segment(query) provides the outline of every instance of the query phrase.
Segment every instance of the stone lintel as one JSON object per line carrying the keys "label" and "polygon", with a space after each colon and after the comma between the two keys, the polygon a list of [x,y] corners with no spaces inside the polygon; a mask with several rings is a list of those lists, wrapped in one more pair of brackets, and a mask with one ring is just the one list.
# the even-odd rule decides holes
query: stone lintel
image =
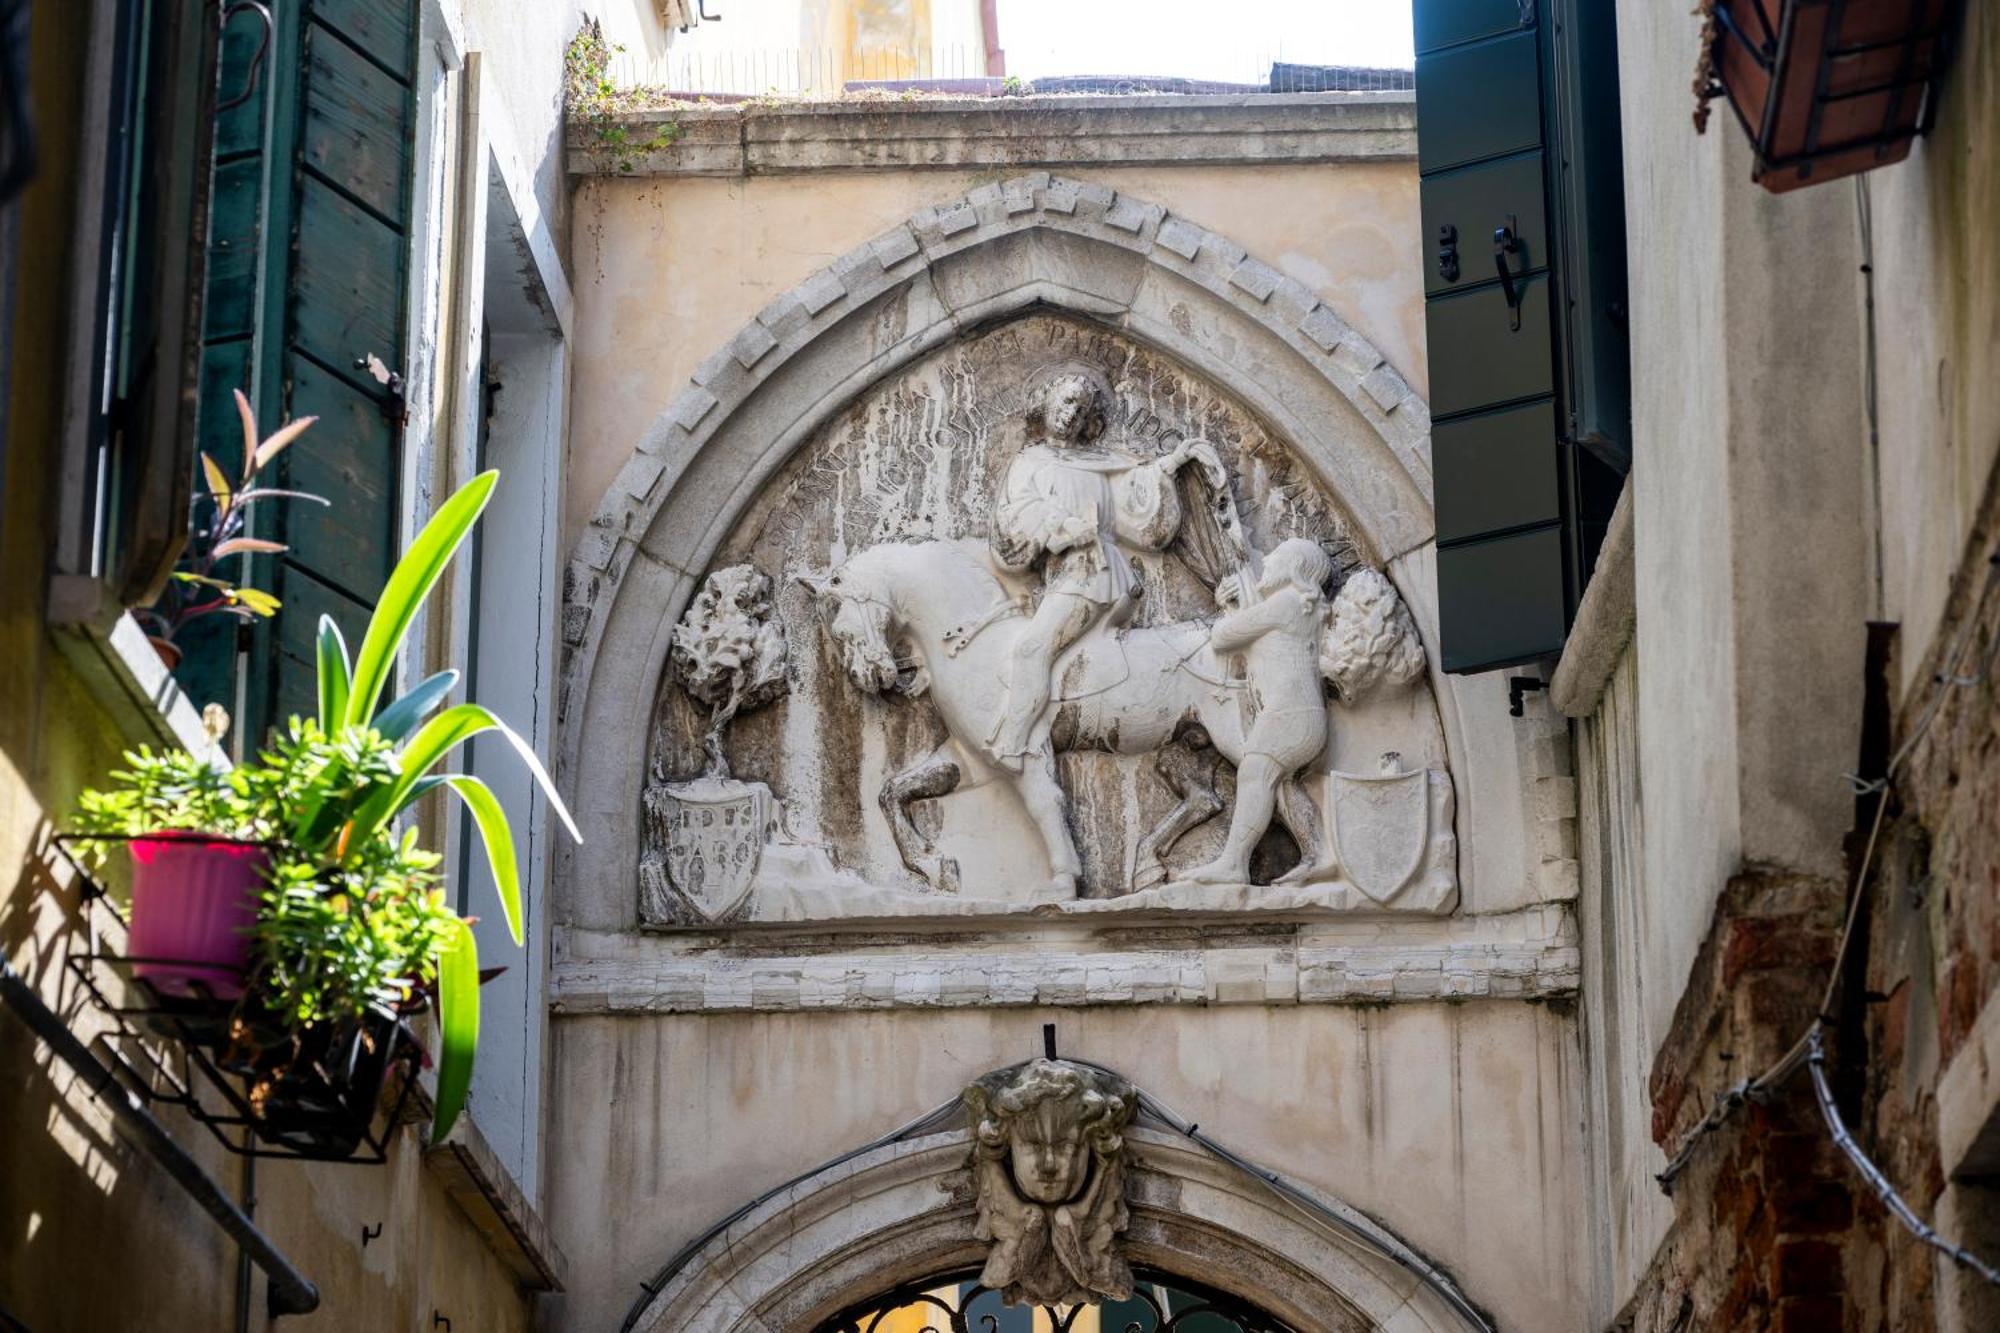
{"label": "stone lintel", "polygon": [[557,1013],[674,1013],[1140,1004],[1378,1004],[1471,999],[1545,1000],[1573,997],[1578,985],[1578,948],[1572,921],[1564,907],[1548,905],[1502,914],[1430,920],[1362,920],[1239,929],[1183,927],[1134,932],[995,932],[983,938],[909,934],[843,938],[831,949],[824,933],[762,938],[752,947],[619,932],[560,931],[548,988]]}
{"label": "stone lintel", "polygon": [[618,176],[740,176],[862,169],[1076,168],[1171,164],[1298,164],[1412,160],[1416,152],[1414,95],[1403,91],[1363,93],[1097,96],[884,100],[670,107],[632,111],[567,125],[571,174]]}

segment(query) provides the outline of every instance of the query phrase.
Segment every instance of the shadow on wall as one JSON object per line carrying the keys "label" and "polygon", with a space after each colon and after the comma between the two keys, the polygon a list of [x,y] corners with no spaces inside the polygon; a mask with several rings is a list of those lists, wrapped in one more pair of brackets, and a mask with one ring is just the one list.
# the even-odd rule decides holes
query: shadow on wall
{"label": "shadow on wall", "polygon": [[[139,1328],[140,1310],[170,1311],[173,1324],[218,1326],[233,1313],[235,1250],[213,1223],[140,1152],[116,1134],[107,1115],[73,1074],[44,1049],[11,1011],[0,1011],[0,1124],[8,1128],[8,1156],[0,1187],[0,1309],[39,1333]],[[65,967],[72,952],[90,947],[79,879],[60,870],[47,820],[40,820],[0,912],[0,948],[72,1028],[82,1034],[93,1029],[87,1000]],[[82,1274],[110,1272],[109,1260],[142,1252],[148,1262],[119,1264],[116,1282],[79,1280]],[[170,1132],[183,1143],[203,1130],[175,1112],[164,1116]]]}

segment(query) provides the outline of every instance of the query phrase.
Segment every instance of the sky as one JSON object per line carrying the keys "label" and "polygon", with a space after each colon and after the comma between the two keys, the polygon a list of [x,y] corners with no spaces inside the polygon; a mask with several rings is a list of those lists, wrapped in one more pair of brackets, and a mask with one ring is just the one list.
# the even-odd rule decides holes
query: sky
{"label": "sky", "polygon": [[1155,74],[1246,82],[1263,82],[1272,61],[1410,67],[1413,57],[1409,0],[999,0],[999,26],[1009,74],[1029,79],[1060,74]]}

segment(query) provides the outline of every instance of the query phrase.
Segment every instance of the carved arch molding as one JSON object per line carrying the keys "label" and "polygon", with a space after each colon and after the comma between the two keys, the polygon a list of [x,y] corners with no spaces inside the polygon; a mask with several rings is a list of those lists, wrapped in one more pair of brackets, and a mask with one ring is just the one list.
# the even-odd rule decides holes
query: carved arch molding
{"label": "carved arch molding", "polygon": [[[812,1329],[875,1296],[941,1272],[978,1268],[986,1247],[972,1237],[975,1206],[969,1136],[961,1130],[892,1143],[832,1167],[774,1196],[733,1223],[689,1257],[628,1326],[635,1333],[783,1333]],[[1283,1200],[1246,1175],[1170,1132],[1128,1130],[1132,1161],[1127,1178],[1131,1217],[1124,1243],[1134,1265],[1185,1278],[1260,1307],[1298,1333],[1477,1333],[1487,1329],[1387,1251],[1370,1247]]]}
{"label": "carved arch molding", "polygon": [[[1372,344],[1303,286],[1223,237],[1151,203],[1096,184],[1033,172],[921,211],[785,292],[708,359],[643,439],[601,502],[573,555],[566,590],[558,765],[586,825],[586,845],[565,854],[570,885],[631,883],[655,701],[674,627],[732,530],[790,458],[871,385],[967,334],[1041,309],[1100,324],[1193,368],[1267,424],[1338,499],[1355,542],[1372,565],[1385,566],[1431,539],[1428,408]],[[1402,588],[1421,624],[1430,622],[1427,592]],[[1443,721],[1449,745],[1457,722],[1446,707]]]}

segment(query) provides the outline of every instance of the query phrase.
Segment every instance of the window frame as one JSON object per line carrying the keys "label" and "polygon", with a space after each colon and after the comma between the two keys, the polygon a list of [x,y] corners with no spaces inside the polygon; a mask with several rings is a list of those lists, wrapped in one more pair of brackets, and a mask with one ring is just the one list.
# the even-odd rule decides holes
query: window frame
{"label": "window frame", "polygon": [[[216,101],[217,33],[201,0],[91,0],[92,40],[83,95],[83,143],[102,148],[97,170],[80,173],[77,215],[85,221],[73,260],[57,544],[52,572],[63,585],[50,608],[59,624],[89,623],[103,634],[125,607],[145,604],[158,594],[186,542],[193,473],[193,361],[203,317],[210,173],[207,169]],[[129,338],[133,301],[142,295],[167,316],[160,319],[144,395],[130,400],[115,397],[111,380],[120,372],[115,345]],[[122,412],[136,435],[137,456],[127,461],[133,502],[119,534],[103,500]],[[170,82],[149,89],[134,59],[159,37],[169,43],[158,66]],[[133,208],[151,170],[166,187],[155,211],[142,218]],[[173,145],[168,157],[145,153],[147,141]],[[149,91],[159,95],[150,117],[140,109]],[[143,294],[129,285],[137,271],[147,285]]]}

